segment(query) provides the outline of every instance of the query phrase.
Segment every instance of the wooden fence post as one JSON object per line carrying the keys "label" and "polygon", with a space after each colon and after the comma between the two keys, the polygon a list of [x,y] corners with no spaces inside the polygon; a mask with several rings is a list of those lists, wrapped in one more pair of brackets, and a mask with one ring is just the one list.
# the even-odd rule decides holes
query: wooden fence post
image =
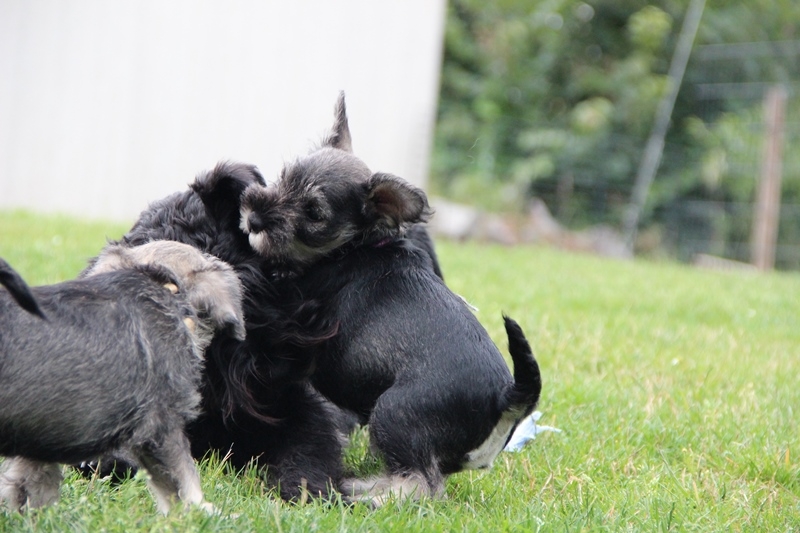
{"label": "wooden fence post", "polygon": [[773,269],[775,265],[781,196],[782,156],[786,102],[787,98],[786,89],[781,86],[774,86],[765,94],[764,109],[765,129],[761,173],[757,190],[751,242],[751,262],[760,270],[765,271]]}

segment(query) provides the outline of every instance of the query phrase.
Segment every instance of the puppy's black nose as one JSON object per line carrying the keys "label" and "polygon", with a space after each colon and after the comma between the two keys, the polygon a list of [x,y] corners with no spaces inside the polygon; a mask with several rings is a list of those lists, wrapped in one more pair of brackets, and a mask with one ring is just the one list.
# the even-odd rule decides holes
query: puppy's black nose
{"label": "puppy's black nose", "polygon": [[251,233],[258,233],[262,231],[266,228],[265,220],[256,212],[251,212],[248,217],[248,226]]}

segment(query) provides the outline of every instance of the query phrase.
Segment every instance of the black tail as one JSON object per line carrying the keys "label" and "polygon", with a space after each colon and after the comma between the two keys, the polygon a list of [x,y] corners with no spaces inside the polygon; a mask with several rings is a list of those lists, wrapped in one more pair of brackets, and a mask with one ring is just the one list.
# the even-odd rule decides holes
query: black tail
{"label": "black tail", "polygon": [[504,399],[507,409],[521,409],[530,414],[539,400],[542,386],[541,376],[538,364],[534,357],[529,344],[520,326],[512,319],[503,315],[505,327],[508,336],[509,350],[514,366],[514,385],[508,389]]}
{"label": "black tail", "polygon": [[0,258],[0,285],[5,286],[10,294],[23,309],[44,319],[46,318],[30,288],[16,271],[4,260]]}

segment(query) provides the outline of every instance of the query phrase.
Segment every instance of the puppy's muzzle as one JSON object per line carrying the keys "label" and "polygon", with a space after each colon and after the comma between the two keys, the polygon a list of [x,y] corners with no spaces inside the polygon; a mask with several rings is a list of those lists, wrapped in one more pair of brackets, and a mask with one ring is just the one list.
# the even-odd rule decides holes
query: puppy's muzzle
{"label": "puppy's muzzle", "polygon": [[268,225],[266,218],[261,216],[257,212],[253,211],[249,215],[247,219],[247,227],[251,233],[260,233],[266,229]]}

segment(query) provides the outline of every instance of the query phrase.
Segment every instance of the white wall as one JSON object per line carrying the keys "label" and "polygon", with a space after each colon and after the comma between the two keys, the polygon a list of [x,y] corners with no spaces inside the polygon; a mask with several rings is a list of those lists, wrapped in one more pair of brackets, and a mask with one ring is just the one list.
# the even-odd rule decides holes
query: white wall
{"label": "white wall", "polygon": [[421,185],[425,185],[438,90],[446,0],[127,0],[0,0],[0,209],[16,207],[71,213],[86,217],[132,220],[149,202],[186,187],[196,174],[224,158],[256,163],[269,180],[275,177],[284,161],[306,152],[330,126],[337,92],[345,89],[355,152],[374,170],[393,172]]}

